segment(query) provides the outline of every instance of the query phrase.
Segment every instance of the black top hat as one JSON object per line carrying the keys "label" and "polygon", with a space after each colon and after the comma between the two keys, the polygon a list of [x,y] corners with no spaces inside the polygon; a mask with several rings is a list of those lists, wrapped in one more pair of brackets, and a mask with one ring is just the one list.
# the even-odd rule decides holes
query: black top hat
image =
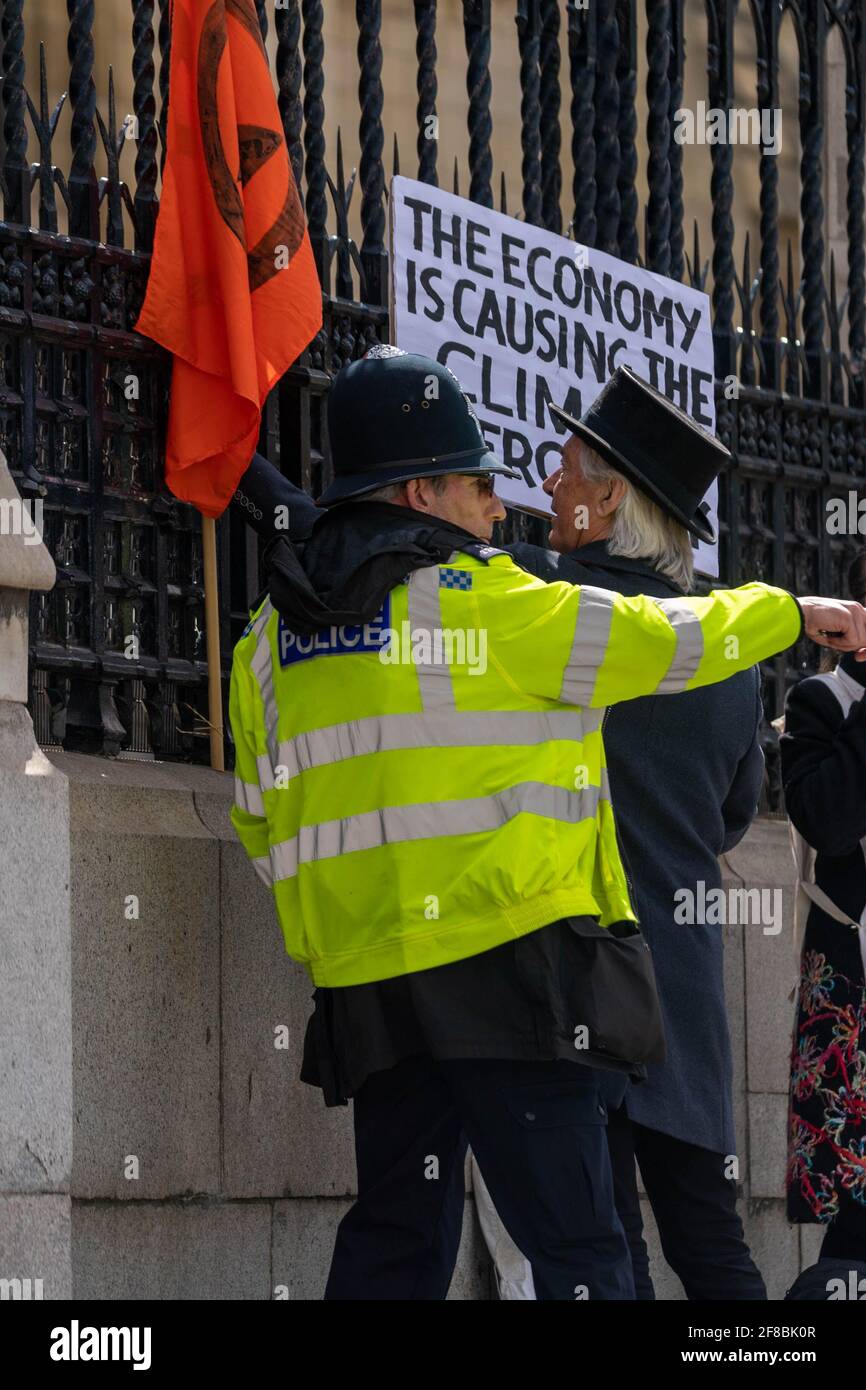
{"label": "black top hat", "polygon": [[694,422],[692,418],[626,366],[619,366],[579,420],[551,404],[550,413],[590,445],[611,465],[698,538],[711,543],[717,539],[706,517],[707,505],[700,501],[730,455],[728,448]]}
{"label": "black top hat", "polygon": [[336,376],[328,394],[328,425],[334,480],[318,500],[323,506],[339,503],[393,483],[448,473],[475,474],[499,473],[514,479],[521,475],[497,461],[489,451],[467,397],[450,369],[430,358],[380,344],[362,358],[347,365]]}

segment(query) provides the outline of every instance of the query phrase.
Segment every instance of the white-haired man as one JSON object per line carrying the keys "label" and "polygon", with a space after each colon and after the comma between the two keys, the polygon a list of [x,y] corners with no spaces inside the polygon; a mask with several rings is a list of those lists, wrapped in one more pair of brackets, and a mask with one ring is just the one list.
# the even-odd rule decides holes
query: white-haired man
{"label": "white-haired man", "polygon": [[[722,924],[701,919],[700,905],[721,881],[717,856],[739,842],[756,813],[764,766],[757,735],[762,715],[758,669],[752,668],[716,685],[666,698],[643,697],[609,709],[603,727],[616,819],[636,913],[653,953],[667,1040],[667,1060],[648,1066],[646,1082],[628,1087],[621,1108],[611,1108],[608,1133],[618,1211],[629,1242],[638,1299],[654,1298],[635,1177],[635,1157],[657,1221],[664,1254],[692,1299],[766,1299],[765,1285],[749,1253],[738,1214],[730,1046],[724,994]],[[510,548],[520,564],[539,577],[670,599],[693,589],[693,537],[714,538],[701,500],[724,456],[702,451],[709,468],[694,467],[702,433],[694,426],[695,440],[644,436],[625,398],[576,422],[554,408],[554,416],[571,429],[558,470],[543,484],[552,501],[551,551],[523,544]],[[477,1174],[482,1220],[497,1258],[503,1297],[532,1297],[528,1267],[500,1231]],[[690,921],[681,904],[695,904]]]}

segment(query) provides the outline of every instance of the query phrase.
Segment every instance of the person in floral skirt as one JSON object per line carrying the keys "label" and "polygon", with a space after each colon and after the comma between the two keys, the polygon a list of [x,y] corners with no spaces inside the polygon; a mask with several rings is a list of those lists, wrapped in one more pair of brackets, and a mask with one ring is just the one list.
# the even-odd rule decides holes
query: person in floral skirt
{"label": "person in floral skirt", "polygon": [[[811,902],[802,950],[798,1000],[791,1058],[787,1184],[788,1217],[795,1223],[819,1223],[825,1227],[820,1266],[826,1275],[830,1261],[866,1262],[866,907],[866,698],[866,664],[844,655],[834,671],[803,680],[789,692],[781,751],[784,789],[789,820],[816,854],[812,884],[805,889]],[[852,597],[866,603],[866,549],[857,556],[848,575]],[[814,1293],[790,1293],[797,1297],[827,1297],[813,1278]]]}

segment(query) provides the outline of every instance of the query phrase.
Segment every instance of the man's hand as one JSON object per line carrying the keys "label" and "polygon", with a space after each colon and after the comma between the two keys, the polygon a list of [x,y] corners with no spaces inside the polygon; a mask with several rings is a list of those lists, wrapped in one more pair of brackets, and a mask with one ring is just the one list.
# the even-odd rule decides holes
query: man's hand
{"label": "man's hand", "polygon": [[853,652],[857,660],[866,660],[866,608],[854,601],[827,599],[819,597],[800,597],[798,601],[803,611],[806,635],[818,644],[829,647],[841,652]]}

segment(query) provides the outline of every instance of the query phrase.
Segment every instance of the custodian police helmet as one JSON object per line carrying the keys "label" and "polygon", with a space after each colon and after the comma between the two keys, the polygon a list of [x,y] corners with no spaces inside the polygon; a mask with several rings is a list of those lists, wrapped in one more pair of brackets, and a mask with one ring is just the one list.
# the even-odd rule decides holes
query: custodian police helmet
{"label": "custodian police helmet", "polygon": [[328,397],[328,424],[334,480],[319,499],[320,505],[332,505],[397,482],[449,473],[476,474],[498,473],[515,479],[521,476],[498,461],[489,451],[470,403],[450,369],[429,357],[378,344],[361,359],[350,363],[336,375]]}

